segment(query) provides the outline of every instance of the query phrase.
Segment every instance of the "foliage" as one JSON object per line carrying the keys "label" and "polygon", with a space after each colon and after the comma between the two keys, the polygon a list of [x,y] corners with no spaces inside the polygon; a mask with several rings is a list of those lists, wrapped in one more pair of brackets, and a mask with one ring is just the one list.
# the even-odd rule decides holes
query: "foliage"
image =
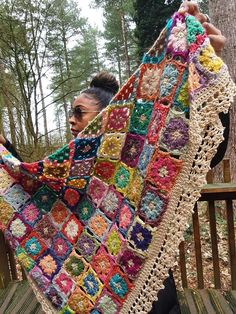
{"label": "foliage", "polygon": [[165,6],[164,1],[148,0],[134,0],[134,20],[136,24],[136,29],[135,33],[138,43],[138,51],[140,58],[146,50],[147,51],[156,39],[168,20],[175,11],[177,11],[180,5],[180,1],[178,0],[173,1],[173,3]]}

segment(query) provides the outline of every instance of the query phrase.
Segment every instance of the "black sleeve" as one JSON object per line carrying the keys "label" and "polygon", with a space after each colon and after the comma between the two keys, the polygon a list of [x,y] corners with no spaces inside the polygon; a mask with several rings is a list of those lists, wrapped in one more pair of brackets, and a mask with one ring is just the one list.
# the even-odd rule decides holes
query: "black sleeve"
{"label": "black sleeve", "polygon": [[222,124],[225,129],[224,130],[224,134],[223,132],[224,139],[219,146],[216,153],[211,162],[211,168],[215,167],[223,158],[227,149],[227,146],[229,137],[230,123],[230,119],[229,112],[225,114],[224,113],[220,113],[219,116]]}
{"label": "black sleeve", "polygon": [[152,310],[148,313],[151,314],[170,314],[168,313],[175,314],[181,314],[178,301],[176,288],[174,280],[172,271],[170,269],[169,271],[169,276],[165,279],[163,283],[165,287],[165,288],[159,291],[158,294],[158,301],[154,301],[152,306]]}
{"label": "black sleeve", "polygon": [[5,142],[4,146],[12,155],[18,159],[18,160],[23,161],[19,154],[17,152],[14,146],[6,139],[6,144]]}

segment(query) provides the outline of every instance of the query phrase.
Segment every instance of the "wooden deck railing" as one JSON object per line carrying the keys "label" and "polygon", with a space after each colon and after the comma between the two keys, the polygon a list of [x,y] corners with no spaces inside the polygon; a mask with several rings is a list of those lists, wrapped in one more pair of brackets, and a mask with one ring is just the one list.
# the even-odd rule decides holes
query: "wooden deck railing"
{"label": "wooden deck railing", "polygon": [[[233,200],[236,200],[236,183],[231,182],[230,173],[230,164],[229,160],[223,160],[223,167],[224,183],[219,183],[213,184],[213,176],[211,171],[209,172],[207,177],[208,181],[208,185],[204,186],[201,192],[201,197],[195,206],[194,212],[192,216],[193,235],[195,251],[196,272],[197,278],[197,287],[193,287],[199,289],[209,288],[204,285],[204,276],[203,267],[202,246],[200,234],[199,215],[198,209],[200,201],[207,201],[207,205],[210,233],[213,270],[213,283],[215,289],[222,289],[221,276],[217,235],[216,208],[215,201],[221,200],[224,201],[225,219],[226,219],[228,240],[228,250],[230,273],[230,281],[228,285],[232,290],[236,290],[236,262],[235,239],[235,224],[234,215]],[[180,254],[179,265],[181,274],[182,288],[188,288],[188,277],[186,263],[187,259],[186,246],[186,242],[181,242],[179,249]]]}

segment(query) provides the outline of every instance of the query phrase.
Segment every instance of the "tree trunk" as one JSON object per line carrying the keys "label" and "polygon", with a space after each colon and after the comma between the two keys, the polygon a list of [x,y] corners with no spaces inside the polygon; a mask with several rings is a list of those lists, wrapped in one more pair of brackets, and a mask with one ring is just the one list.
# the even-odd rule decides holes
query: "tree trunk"
{"label": "tree trunk", "polygon": [[124,12],[121,11],[120,16],[121,14],[121,16],[122,34],[124,46],[125,61],[126,67],[126,75],[128,79],[131,75],[130,64],[130,60],[128,50],[127,32],[127,29],[125,19]]}
{"label": "tree trunk", "polygon": [[[223,35],[227,38],[227,42],[224,50],[222,56],[223,59],[228,66],[232,78],[235,83],[236,77],[236,66],[235,62],[236,60],[236,47],[235,43],[236,33],[235,15],[236,9],[236,0],[209,0],[209,14],[213,24],[221,30]],[[231,168],[232,180],[236,180],[236,136],[235,132],[236,118],[236,112],[235,101],[230,110],[230,133],[227,152],[226,153],[226,157],[231,159]]]}

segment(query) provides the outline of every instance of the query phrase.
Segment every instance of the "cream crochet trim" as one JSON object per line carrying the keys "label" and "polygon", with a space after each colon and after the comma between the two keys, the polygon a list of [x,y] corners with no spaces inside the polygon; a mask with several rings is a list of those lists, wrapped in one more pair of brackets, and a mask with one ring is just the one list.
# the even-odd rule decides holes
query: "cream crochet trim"
{"label": "cream crochet trim", "polygon": [[157,300],[157,292],[163,288],[163,281],[168,275],[168,270],[175,265],[176,261],[175,257],[178,250],[178,246],[183,239],[183,234],[187,227],[193,211],[193,208],[200,195],[201,188],[206,182],[206,175],[210,167],[210,161],[214,156],[218,146],[223,139],[223,128],[218,115],[221,112],[227,112],[236,92],[235,85],[229,75],[227,67],[224,66],[221,73],[216,82],[207,87],[194,96],[194,101],[191,105],[189,132],[190,137],[188,151],[182,158],[184,165],[172,192],[170,202],[161,224],[149,249],[149,258],[145,264],[139,277],[136,281],[134,289],[132,290],[122,308],[121,313],[125,314],[136,313],[148,313],[151,309],[153,301]]}

